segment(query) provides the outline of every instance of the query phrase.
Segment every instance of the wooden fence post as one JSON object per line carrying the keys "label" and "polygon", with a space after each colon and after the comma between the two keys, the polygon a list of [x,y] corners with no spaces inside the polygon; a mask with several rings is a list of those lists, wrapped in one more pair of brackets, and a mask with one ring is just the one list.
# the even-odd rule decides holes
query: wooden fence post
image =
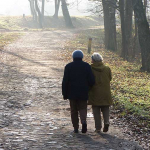
{"label": "wooden fence post", "polygon": [[89,38],[88,45],[88,52],[90,55],[91,51],[92,39],[93,38]]}

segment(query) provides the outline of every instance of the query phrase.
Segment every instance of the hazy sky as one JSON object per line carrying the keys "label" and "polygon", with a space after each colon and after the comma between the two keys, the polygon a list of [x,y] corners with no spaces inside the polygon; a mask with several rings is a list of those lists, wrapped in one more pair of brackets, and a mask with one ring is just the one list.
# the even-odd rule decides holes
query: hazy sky
{"label": "hazy sky", "polygon": [[[30,15],[29,3],[28,0],[0,0],[0,15],[21,15],[23,14]],[[71,15],[88,15],[85,13],[87,9],[88,8],[91,6],[91,2],[88,2],[88,0],[67,0],[72,4],[70,4],[69,9]],[[45,15],[53,15],[54,13],[54,0],[49,0],[49,2],[46,2]],[[80,2],[79,3],[78,7],[76,1]],[[61,10],[60,13],[61,15]]]}

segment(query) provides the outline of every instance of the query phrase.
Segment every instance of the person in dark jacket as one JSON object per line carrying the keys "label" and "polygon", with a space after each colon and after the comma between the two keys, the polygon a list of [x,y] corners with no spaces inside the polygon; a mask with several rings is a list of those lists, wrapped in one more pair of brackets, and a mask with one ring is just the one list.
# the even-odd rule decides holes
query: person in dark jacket
{"label": "person in dark jacket", "polygon": [[91,69],[91,66],[87,63],[83,61],[82,60],[83,56],[83,52],[80,50],[75,50],[72,55],[73,59],[73,62],[70,63],[65,66],[64,75],[62,83],[62,93],[64,100],[69,99],[70,103],[71,113],[71,118],[74,129],[74,133],[78,133],[79,126],[79,122],[78,113],[79,111],[82,127],[82,133],[86,133],[87,131],[87,124],[86,120],[87,112],[87,104],[89,88],[93,86],[95,82],[95,79]]}

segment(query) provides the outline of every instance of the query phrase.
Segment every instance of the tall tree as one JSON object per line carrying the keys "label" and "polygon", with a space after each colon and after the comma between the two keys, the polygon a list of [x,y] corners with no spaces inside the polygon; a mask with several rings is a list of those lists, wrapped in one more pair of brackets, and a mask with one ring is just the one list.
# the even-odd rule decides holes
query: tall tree
{"label": "tall tree", "polygon": [[34,0],[28,0],[30,4],[30,8],[32,16],[33,16],[33,20],[37,22],[37,14],[35,9]]}
{"label": "tall tree", "polygon": [[132,1],[130,0],[126,0],[125,3],[125,30],[126,34],[125,32],[126,36],[126,40],[127,50],[126,49],[127,53],[126,51],[127,56],[126,57],[128,61],[128,56],[133,54],[132,49],[133,51],[132,44],[132,18],[133,12]]}
{"label": "tall tree", "polygon": [[102,0],[103,8],[104,17],[104,21],[105,37],[105,48],[111,50],[116,51],[117,49],[116,34],[116,21],[115,16],[116,4],[116,0]]}
{"label": "tall tree", "polygon": [[71,28],[73,28],[72,20],[71,19],[68,9],[67,5],[66,0],[61,0],[62,6],[62,10],[64,18],[66,25],[66,27]]}
{"label": "tall tree", "polygon": [[58,17],[59,8],[60,4],[60,0],[55,0],[55,13],[53,17],[57,19]]}
{"label": "tall tree", "polygon": [[45,0],[42,0],[42,12],[41,10],[42,14],[42,22],[44,22],[44,14],[45,4]]}
{"label": "tall tree", "polygon": [[43,27],[42,22],[42,13],[40,11],[38,4],[38,0],[35,0],[35,6],[36,10],[38,13],[38,17],[39,27],[42,28]]}
{"label": "tall tree", "polygon": [[124,11],[125,5],[125,1],[123,0],[119,0],[119,8],[120,12],[121,24],[122,38],[122,48],[121,55],[124,59],[125,61],[127,58],[127,54],[128,56],[127,51],[128,53],[126,42],[126,36],[125,21],[125,9]]}
{"label": "tall tree", "polygon": [[32,4],[33,0],[28,0],[30,4],[30,9],[32,17],[34,15],[33,6],[34,3],[33,2]]}
{"label": "tall tree", "polygon": [[138,30],[137,23],[135,17],[134,18],[134,31],[133,44],[133,49],[132,58],[134,58],[136,54],[140,53],[140,48],[138,34]]}
{"label": "tall tree", "polygon": [[145,13],[146,15],[147,5],[147,0],[144,0],[144,7]]}
{"label": "tall tree", "polygon": [[142,66],[141,70],[150,72],[150,35],[149,24],[148,24],[145,12],[143,5],[143,4],[142,0],[132,0],[134,8],[135,18],[137,23],[138,29],[139,42],[140,44],[141,50],[142,62]]}

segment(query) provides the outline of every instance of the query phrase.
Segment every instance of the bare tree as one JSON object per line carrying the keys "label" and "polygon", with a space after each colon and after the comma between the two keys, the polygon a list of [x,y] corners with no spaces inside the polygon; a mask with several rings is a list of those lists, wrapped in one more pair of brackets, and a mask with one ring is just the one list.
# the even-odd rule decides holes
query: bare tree
{"label": "bare tree", "polygon": [[72,20],[71,19],[68,9],[67,5],[66,0],[61,0],[62,6],[62,10],[64,18],[66,25],[66,27],[73,28]]}
{"label": "bare tree", "polygon": [[55,0],[55,13],[53,17],[57,19],[58,18],[58,14],[60,5],[60,0]]}
{"label": "bare tree", "polygon": [[37,22],[38,24],[39,22],[39,27],[42,28],[43,27],[44,17],[44,12],[45,4],[45,0],[41,0],[42,4],[41,12],[40,10],[38,2],[38,0],[28,0],[30,4],[30,8],[32,16],[33,16],[33,20]]}
{"label": "bare tree", "polygon": [[147,0],[144,0],[144,7],[145,13],[146,15],[147,4]]}
{"label": "bare tree", "polygon": [[141,70],[150,72],[150,35],[149,24],[148,24],[145,12],[143,5],[143,4],[142,0],[132,0],[134,8],[135,18],[137,23],[138,29],[139,42],[140,44],[141,50],[142,62],[142,66]]}
{"label": "bare tree", "polygon": [[122,38],[122,48],[121,55],[124,59],[125,61],[127,58],[127,54],[128,50],[127,52],[126,38],[125,22],[125,10],[124,12],[125,5],[125,1],[123,0],[119,0],[119,8],[120,12],[121,24]]}
{"label": "bare tree", "polygon": [[42,13],[40,11],[38,4],[38,0],[35,0],[35,7],[38,14],[38,18],[39,26],[41,29],[43,27],[42,22]]}
{"label": "bare tree", "polygon": [[117,49],[116,34],[116,21],[115,16],[116,4],[116,0],[102,0],[103,8],[104,17],[104,21],[105,37],[105,48],[111,50],[116,51]]}
{"label": "bare tree", "polygon": [[135,17],[134,18],[134,31],[133,44],[133,49],[132,58],[134,58],[136,54],[139,54],[140,52],[140,48],[138,34],[138,28],[137,23]]}
{"label": "bare tree", "polygon": [[44,22],[44,14],[45,4],[45,0],[42,0],[42,12],[41,10],[42,14],[42,22]]}
{"label": "bare tree", "polygon": [[33,16],[33,20],[37,22],[37,14],[35,9],[34,0],[28,0],[30,4],[30,8],[32,16]]}
{"label": "bare tree", "polygon": [[125,3],[125,30],[126,34],[125,32],[126,36],[126,46],[127,44],[126,55],[127,55],[126,58],[128,61],[128,57],[132,55],[133,54],[132,49],[133,51],[132,44],[132,18],[133,12],[132,1],[130,0],[126,0]]}

